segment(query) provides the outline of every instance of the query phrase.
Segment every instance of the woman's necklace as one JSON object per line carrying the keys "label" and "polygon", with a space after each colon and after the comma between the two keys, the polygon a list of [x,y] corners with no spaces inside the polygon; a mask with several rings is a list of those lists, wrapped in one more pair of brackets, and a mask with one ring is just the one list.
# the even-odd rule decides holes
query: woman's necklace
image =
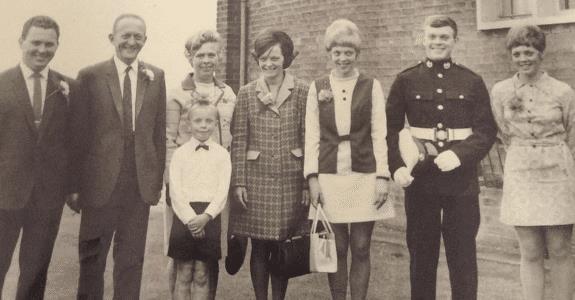
{"label": "woman's necklace", "polygon": [[284,75],[280,84],[275,94],[275,96],[270,87],[270,86],[264,78],[264,81],[268,90],[272,95],[273,99],[273,104],[274,106],[277,102],[277,99],[279,95],[279,92],[281,89],[285,80],[285,75]]}

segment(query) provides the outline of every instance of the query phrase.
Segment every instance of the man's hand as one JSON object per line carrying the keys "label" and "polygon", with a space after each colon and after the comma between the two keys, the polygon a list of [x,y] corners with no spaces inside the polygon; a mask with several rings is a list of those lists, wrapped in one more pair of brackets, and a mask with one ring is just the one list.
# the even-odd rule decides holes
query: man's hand
{"label": "man's hand", "polygon": [[73,193],[66,196],[66,204],[70,209],[76,213],[80,213],[81,209],[79,203],[79,193]]}
{"label": "man's hand", "polygon": [[376,180],[375,199],[374,204],[378,210],[380,208],[384,205],[388,198],[389,192],[389,186],[388,181],[382,178],[377,178]]}
{"label": "man's hand", "polygon": [[241,204],[241,206],[245,209],[247,209],[248,199],[247,195],[247,191],[246,187],[242,186],[237,186],[239,187],[235,187],[234,191],[234,195],[237,202]]}
{"label": "man's hand", "polygon": [[205,231],[203,230],[197,233],[195,233],[191,232],[193,238],[197,239],[201,239],[205,237]]}
{"label": "man's hand", "polygon": [[320,187],[318,178],[315,176],[313,176],[308,179],[309,193],[310,200],[311,204],[316,208],[318,204],[323,206],[324,202],[323,199],[323,195],[321,191],[321,187]]}
{"label": "man's hand", "polygon": [[437,166],[442,172],[447,172],[452,170],[460,166],[461,162],[457,156],[453,151],[449,150],[448,150],[441,153],[435,158],[434,162]]}
{"label": "man's hand", "polygon": [[204,231],[204,228],[206,225],[211,219],[211,218],[208,214],[204,213],[199,215],[198,215],[190,221],[187,225],[188,229],[193,233],[191,234],[198,234]]}
{"label": "man's hand", "polygon": [[409,171],[406,167],[401,167],[395,171],[394,176],[394,181],[402,187],[404,188],[409,186],[412,182],[414,179],[411,175]]}

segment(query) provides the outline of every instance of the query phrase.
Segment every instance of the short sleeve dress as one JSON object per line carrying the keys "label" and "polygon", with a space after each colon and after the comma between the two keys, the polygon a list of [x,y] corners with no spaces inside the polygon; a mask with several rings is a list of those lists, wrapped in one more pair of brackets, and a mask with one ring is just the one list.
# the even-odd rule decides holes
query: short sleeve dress
{"label": "short sleeve dress", "polygon": [[[395,216],[393,201],[389,200],[379,209],[374,206],[377,176],[390,177],[387,162],[386,125],[385,102],[380,83],[374,78],[371,96],[372,100],[371,121],[371,136],[376,164],[376,173],[362,173],[352,171],[351,145],[349,140],[340,141],[337,150],[337,170],[336,174],[319,173],[318,178],[324,201],[323,208],[329,221],[333,223],[345,223],[373,221],[390,218]],[[315,82],[310,85],[306,108],[305,166],[304,173],[306,177],[311,174],[318,173],[318,169],[320,134],[322,127],[319,116],[318,93]],[[360,74],[356,69],[355,75],[347,78],[339,78],[331,74],[329,80],[333,97],[336,125],[339,136],[354,135],[351,131],[352,95]],[[315,216],[315,209],[310,207],[309,218]]]}
{"label": "short sleeve dress", "polygon": [[575,223],[575,166],[573,157],[575,152],[575,93],[568,85],[543,73],[538,81],[530,84],[522,82],[517,75],[495,84],[492,90],[492,107],[499,129],[499,135],[506,148],[506,158],[504,166],[504,178],[501,211],[501,221],[506,224],[518,226],[542,226],[571,224]]}

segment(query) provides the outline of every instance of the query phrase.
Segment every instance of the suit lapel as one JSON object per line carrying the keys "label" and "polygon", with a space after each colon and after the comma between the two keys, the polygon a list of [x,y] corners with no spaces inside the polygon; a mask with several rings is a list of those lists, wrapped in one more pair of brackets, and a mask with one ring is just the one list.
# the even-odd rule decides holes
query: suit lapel
{"label": "suit lapel", "polygon": [[123,123],[123,112],[122,99],[120,85],[116,67],[114,63],[113,58],[109,64],[107,72],[107,76],[106,80],[112,96],[114,104],[119,115],[120,121],[121,119]]}
{"label": "suit lapel", "polygon": [[142,107],[144,99],[145,99],[145,93],[150,79],[145,76],[148,76],[144,74],[143,69],[145,69],[145,65],[141,62],[138,67],[137,76],[137,81],[136,104],[136,111],[135,109],[136,117],[136,121],[138,117]]}
{"label": "suit lapel", "polygon": [[31,130],[36,134],[38,133],[34,120],[34,114],[31,102],[26,85],[25,80],[19,67],[14,68],[15,75],[13,78],[13,91],[15,95],[15,99],[21,107],[25,114],[27,122]]}

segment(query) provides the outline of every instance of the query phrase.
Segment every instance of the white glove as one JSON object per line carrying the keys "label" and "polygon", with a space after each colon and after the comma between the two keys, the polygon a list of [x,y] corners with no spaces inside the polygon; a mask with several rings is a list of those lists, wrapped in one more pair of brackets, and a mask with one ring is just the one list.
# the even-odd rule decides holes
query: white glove
{"label": "white glove", "polygon": [[401,167],[395,171],[394,174],[394,181],[402,187],[407,187],[411,184],[414,179],[411,175],[409,170],[405,167]]}
{"label": "white glove", "polygon": [[447,172],[452,170],[460,166],[461,162],[457,156],[453,151],[449,150],[448,150],[439,154],[434,160],[434,162],[437,166],[442,172]]}

